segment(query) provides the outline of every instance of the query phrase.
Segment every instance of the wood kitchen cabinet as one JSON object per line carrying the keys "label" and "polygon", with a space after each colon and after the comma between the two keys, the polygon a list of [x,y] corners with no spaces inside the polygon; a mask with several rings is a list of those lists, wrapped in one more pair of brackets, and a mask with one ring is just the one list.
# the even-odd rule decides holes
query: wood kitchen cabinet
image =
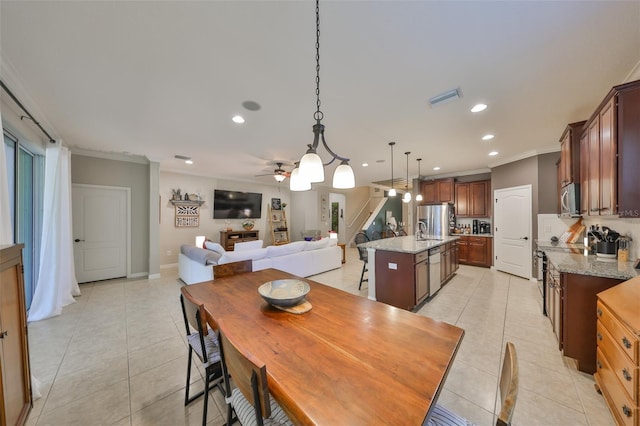
{"label": "wood kitchen cabinet", "polygon": [[596,364],[597,370],[594,376],[596,383],[617,423],[623,425],[640,426],[640,317],[637,310],[637,305],[628,301],[640,301],[640,278],[635,278],[598,294],[596,314],[597,318],[597,345]]}
{"label": "wood kitchen cabinet", "polygon": [[561,149],[561,153],[559,171],[559,177],[561,188],[571,183],[578,183],[580,180],[580,138],[582,134],[582,130],[586,121],[571,123],[567,126],[560,139]]}
{"label": "wood kitchen cabinet", "polygon": [[475,218],[490,217],[490,196],[491,184],[489,180],[484,181],[468,182],[461,182],[455,183],[455,209],[456,217],[473,217]]}
{"label": "wood kitchen cabinet", "polygon": [[616,215],[623,217],[640,217],[640,188],[637,184],[640,180],[640,119],[640,80],[613,87],[587,123],[581,136],[581,164],[587,165],[587,170],[581,170],[581,197],[586,200],[580,204],[587,207],[586,213],[593,216]]}
{"label": "wood kitchen cabinet", "polygon": [[492,237],[484,237],[469,235],[462,235],[458,241],[458,260],[460,264],[484,267],[491,267],[492,263]]}
{"label": "wood kitchen cabinet", "polygon": [[446,179],[441,179],[429,181],[420,181],[420,189],[423,199],[422,204],[447,203],[454,203],[454,178],[448,178]]}
{"label": "wood kitchen cabinet", "polygon": [[559,337],[561,347],[564,355],[577,360],[579,370],[591,374],[596,373],[597,324],[596,309],[598,293],[620,284],[622,280],[561,272],[560,281],[562,298],[561,319],[561,333]]}
{"label": "wood kitchen cabinet", "polygon": [[27,322],[23,275],[22,254],[23,244],[0,246],[0,415],[0,425],[21,425],[25,424],[32,405],[27,328]]}
{"label": "wood kitchen cabinet", "polygon": [[[589,140],[587,131],[584,130],[580,138],[580,215],[588,215],[589,209]],[[560,202],[559,200],[558,211],[560,213]],[[557,194],[561,194],[559,190]]]}

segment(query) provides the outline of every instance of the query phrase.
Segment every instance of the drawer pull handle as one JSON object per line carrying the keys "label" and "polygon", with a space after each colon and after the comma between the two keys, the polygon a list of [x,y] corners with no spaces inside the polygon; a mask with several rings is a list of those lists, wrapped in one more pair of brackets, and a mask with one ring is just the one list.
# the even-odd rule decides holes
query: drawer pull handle
{"label": "drawer pull handle", "polygon": [[633,379],[625,367],[622,371],[622,374],[625,379],[625,380],[630,381]]}
{"label": "drawer pull handle", "polygon": [[625,405],[622,408],[623,413],[628,417],[631,417],[632,413],[630,408]]}
{"label": "drawer pull handle", "polygon": [[601,317],[603,313],[601,309],[598,308],[597,310],[597,314],[600,318]]}
{"label": "drawer pull handle", "polygon": [[597,336],[598,340],[602,341],[602,335],[599,333],[597,333]]}
{"label": "drawer pull handle", "polygon": [[627,349],[630,349],[632,346],[631,342],[625,337],[623,337],[622,340],[622,342]]}
{"label": "drawer pull handle", "polygon": [[0,339],[2,339],[9,334],[8,333],[7,331],[6,331],[0,331]]}
{"label": "drawer pull handle", "polygon": [[602,365],[600,361],[598,360],[596,360],[597,365],[598,369],[602,369]]}

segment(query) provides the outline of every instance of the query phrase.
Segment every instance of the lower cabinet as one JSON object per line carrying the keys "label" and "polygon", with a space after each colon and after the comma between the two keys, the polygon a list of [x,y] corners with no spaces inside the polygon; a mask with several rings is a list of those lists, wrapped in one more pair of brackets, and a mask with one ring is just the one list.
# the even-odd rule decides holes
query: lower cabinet
{"label": "lower cabinet", "polygon": [[458,260],[460,264],[485,267],[491,267],[492,263],[492,237],[484,237],[469,235],[462,235],[458,241]]}
{"label": "lower cabinet", "polygon": [[448,281],[451,277],[452,278],[458,268],[457,249],[457,241],[447,243],[442,246],[441,257],[441,285]]}
{"label": "lower cabinet", "polygon": [[[416,280],[417,276],[415,254],[377,250],[375,256],[375,265],[376,299],[381,302],[400,308],[407,310],[412,310],[417,304]],[[428,272],[428,266],[426,272]]]}
{"label": "lower cabinet", "polygon": [[640,278],[635,278],[598,294],[596,313],[597,321],[597,345],[596,366],[597,370],[594,376],[597,386],[603,395],[608,406],[617,423],[623,425],[636,426],[640,425],[640,322],[636,304],[628,302],[640,300]]}
{"label": "lower cabinet", "polygon": [[29,357],[27,334],[27,323],[23,276],[22,253],[23,244],[0,246],[0,377],[0,425],[24,425],[32,406],[30,382]]}
{"label": "lower cabinet", "polygon": [[560,344],[564,355],[577,360],[579,370],[591,374],[596,373],[597,321],[596,313],[597,297],[598,293],[620,284],[622,280],[560,272],[560,280],[562,299]]}

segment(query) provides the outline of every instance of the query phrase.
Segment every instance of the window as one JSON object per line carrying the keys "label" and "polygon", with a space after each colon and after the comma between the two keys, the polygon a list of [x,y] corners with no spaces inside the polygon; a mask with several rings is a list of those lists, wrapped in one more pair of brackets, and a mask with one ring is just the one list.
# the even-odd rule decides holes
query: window
{"label": "window", "polygon": [[16,137],[5,130],[4,135],[4,147],[6,155],[11,215],[14,237],[14,242],[24,244],[23,255],[25,291],[27,310],[30,306],[38,276],[42,224],[44,169],[44,157],[32,151]]}

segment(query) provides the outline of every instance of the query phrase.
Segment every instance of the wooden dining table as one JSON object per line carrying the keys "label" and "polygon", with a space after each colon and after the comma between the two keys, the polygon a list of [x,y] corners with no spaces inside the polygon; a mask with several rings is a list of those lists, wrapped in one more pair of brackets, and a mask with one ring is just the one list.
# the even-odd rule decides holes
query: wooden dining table
{"label": "wooden dining table", "polygon": [[[438,397],[464,334],[464,329],[400,309],[274,269],[266,269],[187,286],[187,291],[204,305],[208,316],[215,321],[223,320],[226,328],[237,338],[239,345],[266,364],[270,393],[280,404],[295,424],[340,425],[421,425]],[[311,310],[302,314],[288,313],[270,305],[257,293],[260,284],[279,279],[299,279],[307,282],[311,289],[305,298],[312,306]]]}

